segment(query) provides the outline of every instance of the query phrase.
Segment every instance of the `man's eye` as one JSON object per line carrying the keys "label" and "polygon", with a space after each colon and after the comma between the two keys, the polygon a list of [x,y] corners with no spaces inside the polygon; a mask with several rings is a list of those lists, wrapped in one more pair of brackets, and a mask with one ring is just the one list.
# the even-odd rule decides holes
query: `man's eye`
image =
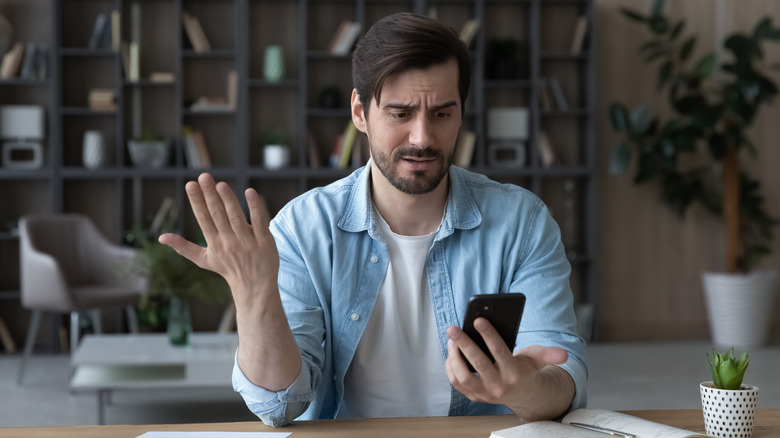
{"label": "man's eye", "polygon": [[446,112],[438,112],[437,114],[436,112],[436,117],[440,119],[442,119],[446,118],[450,116],[450,113]]}
{"label": "man's eye", "polygon": [[391,117],[395,118],[396,119],[405,119],[408,115],[409,114],[405,112],[401,112],[399,113],[391,113]]}

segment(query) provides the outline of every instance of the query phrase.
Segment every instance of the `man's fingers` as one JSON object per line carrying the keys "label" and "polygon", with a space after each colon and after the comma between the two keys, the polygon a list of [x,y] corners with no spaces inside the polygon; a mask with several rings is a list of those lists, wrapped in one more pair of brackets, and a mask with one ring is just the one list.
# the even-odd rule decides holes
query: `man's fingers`
{"label": "man's fingers", "polygon": [[159,242],[170,247],[179,254],[204,269],[212,269],[208,266],[204,266],[204,254],[206,249],[185,239],[177,234],[170,233],[166,233],[161,235],[158,239]]}
{"label": "man's fingers", "polygon": [[496,362],[504,362],[512,359],[512,353],[491,323],[486,319],[482,317],[478,317],[474,322],[475,329],[479,332]]}
{"label": "man's fingers", "polygon": [[199,176],[198,181],[204,197],[209,214],[218,232],[222,233],[226,232],[232,228],[228,219],[223,200],[216,189],[216,183],[209,173],[204,173]]}
{"label": "man's fingers", "polygon": [[261,235],[268,232],[270,221],[270,215],[264,199],[258,194],[256,190],[250,188],[245,191],[245,198],[246,198],[249,211],[251,223],[256,235]]}
{"label": "man's fingers", "polygon": [[185,186],[185,190],[195,217],[207,241],[214,239],[217,235],[217,231],[206,204],[200,185],[194,181],[190,181]]}
{"label": "man's fingers", "polygon": [[216,185],[217,191],[222,200],[229,222],[237,236],[244,238],[248,238],[250,234],[249,230],[250,230],[246,217],[233,191],[227,183],[221,182]]}
{"label": "man's fingers", "polygon": [[[484,354],[478,345],[464,332],[459,328],[455,326],[450,326],[447,331],[447,335],[453,343],[463,354],[468,362],[472,365],[475,370],[481,374],[486,372],[490,372],[490,368],[492,364],[488,356]],[[464,368],[469,372],[468,368]]]}

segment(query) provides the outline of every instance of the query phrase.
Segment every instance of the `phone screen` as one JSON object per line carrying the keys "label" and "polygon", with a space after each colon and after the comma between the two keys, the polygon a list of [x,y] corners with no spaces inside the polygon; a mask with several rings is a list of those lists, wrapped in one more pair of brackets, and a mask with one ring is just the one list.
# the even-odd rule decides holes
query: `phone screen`
{"label": "phone screen", "polygon": [[[479,317],[485,317],[498,332],[511,352],[514,348],[524,308],[526,297],[521,293],[501,293],[499,294],[486,294],[474,295],[469,301],[462,329],[482,350],[494,363],[495,361],[482,337],[473,326],[474,320]],[[474,371],[473,367],[469,364],[470,369]]]}

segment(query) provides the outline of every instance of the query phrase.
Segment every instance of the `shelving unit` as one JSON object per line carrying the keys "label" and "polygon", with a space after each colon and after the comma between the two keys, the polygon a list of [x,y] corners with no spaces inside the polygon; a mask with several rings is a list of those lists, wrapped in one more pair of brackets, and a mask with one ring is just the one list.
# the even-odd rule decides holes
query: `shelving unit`
{"label": "shelving unit", "polygon": [[[181,207],[179,227],[189,237],[196,235],[196,224],[186,205],[183,184],[201,171],[188,167],[180,128],[185,124],[204,132],[213,166],[208,170],[240,192],[249,185],[265,194],[272,214],[302,191],[334,181],[354,170],[325,167],[334,139],[349,121],[350,57],[328,53],[328,43],[342,20],[360,21],[364,33],[377,19],[395,12],[436,13],[438,20],[459,30],[468,19],[477,19],[481,25],[470,47],[475,69],[463,127],[478,134],[471,168],[492,178],[528,187],[546,201],[560,225],[573,268],[572,283],[578,308],[595,303],[595,237],[593,49],[590,35],[585,36],[582,52],[570,54],[571,38],[579,16],[593,20],[593,0],[25,0],[0,0],[0,11],[15,27],[14,39],[44,42],[49,46],[49,77],[44,81],[0,80],[0,104],[37,104],[46,107],[47,132],[44,167],[33,170],[14,170],[0,166],[0,196],[4,206],[0,218],[0,298],[18,299],[18,241],[2,224],[12,223],[25,213],[78,212],[91,216],[105,235],[118,242],[135,222],[147,224],[165,197],[173,196]],[[489,165],[486,135],[488,109],[501,106],[526,106],[530,112],[526,165],[520,168]],[[121,11],[121,40],[139,42],[141,80],[132,83],[124,77],[122,55],[110,49],[88,49],[87,45],[97,14]],[[125,146],[141,127],[149,127],[171,139],[172,149],[169,165],[158,169],[134,167]],[[491,39],[512,38],[522,42],[520,74],[512,79],[491,79],[485,71]],[[279,170],[264,169],[259,139],[263,132],[281,125],[290,135],[290,166]],[[238,97],[235,110],[194,112],[188,105],[199,96],[225,95],[227,73],[233,69],[238,75]],[[85,169],[82,159],[83,133],[89,129],[102,131],[109,155],[103,168]],[[571,108],[564,111],[542,109],[538,83],[551,76],[558,78]],[[209,53],[194,52],[180,22],[183,10],[198,18],[213,48]],[[280,82],[269,82],[263,77],[264,49],[271,44],[282,46],[286,74]],[[86,98],[90,88],[113,88],[118,99],[116,112],[90,111]],[[543,167],[536,145],[543,130],[557,147],[561,164]],[[322,109],[318,103],[320,90],[335,85],[341,92],[341,109]],[[151,72],[174,72],[174,83],[149,82]],[[309,135],[317,145],[320,167],[312,166],[309,151]]]}

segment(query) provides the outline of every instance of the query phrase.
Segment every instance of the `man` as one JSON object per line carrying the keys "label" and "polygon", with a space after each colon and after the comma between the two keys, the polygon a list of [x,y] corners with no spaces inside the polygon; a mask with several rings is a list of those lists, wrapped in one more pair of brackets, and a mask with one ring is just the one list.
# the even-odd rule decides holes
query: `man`
{"label": "man", "polygon": [[[471,79],[468,53],[454,31],[429,18],[403,13],[378,21],[358,44],[353,59],[352,121],[369,138],[371,157],[368,165],[343,179],[293,199],[271,222],[263,201],[252,188],[245,191],[251,221],[249,225],[231,188],[204,174],[185,188],[208,245],[203,248],[169,233],[159,239],[204,268],[220,273],[230,285],[236,305],[239,343],[233,377],[234,388],[242,394],[249,408],[267,424],[281,426],[295,419],[494,414],[513,412],[526,421],[555,418],[585,403],[584,341],[577,335],[568,278],[570,271],[557,227],[543,203],[533,194],[516,186],[503,185],[450,165]],[[528,299],[514,355],[484,318],[474,323],[496,359],[495,365],[459,328],[469,297],[477,293],[524,292]],[[472,363],[478,373],[471,373],[460,352]]]}

